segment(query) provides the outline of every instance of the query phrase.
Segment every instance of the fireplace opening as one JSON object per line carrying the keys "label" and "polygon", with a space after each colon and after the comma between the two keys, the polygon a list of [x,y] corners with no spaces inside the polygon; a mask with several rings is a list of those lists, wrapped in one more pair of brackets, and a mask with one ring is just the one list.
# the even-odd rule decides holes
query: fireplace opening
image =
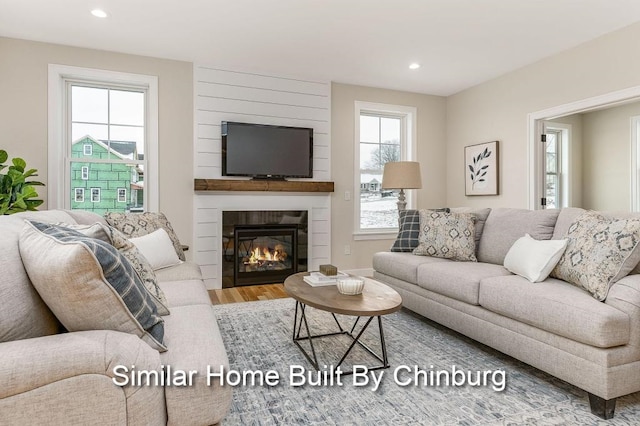
{"label": "fireplace opening", "polygon": [[304,210],[274,210],[270,211],[222,211],[222,242],[221,252],[222,270],[222,288],[238,286],[278,283],[282,283],[286,277],[294,273],[306,271],[308,260],[308,212]]}
{"label": "fireplace opening", "polygon": [[234,245],[236,249],[234,255],[234,281],[236,286],[282,282],[286,277],[297,272],[297,228],[286,225],[236,225],[234,229]]}

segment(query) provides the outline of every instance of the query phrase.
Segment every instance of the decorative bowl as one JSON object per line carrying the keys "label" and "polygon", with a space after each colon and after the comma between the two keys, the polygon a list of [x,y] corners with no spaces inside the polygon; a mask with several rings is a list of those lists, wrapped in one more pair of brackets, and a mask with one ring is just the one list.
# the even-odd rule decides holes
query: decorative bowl
{"label": "decorative bowl", "polygon": [[337,287],[338,291],[342,294],[349,295],[357,295],[362,293],[364,286],[364,279],[357,277],[346,277],[337,279]]}

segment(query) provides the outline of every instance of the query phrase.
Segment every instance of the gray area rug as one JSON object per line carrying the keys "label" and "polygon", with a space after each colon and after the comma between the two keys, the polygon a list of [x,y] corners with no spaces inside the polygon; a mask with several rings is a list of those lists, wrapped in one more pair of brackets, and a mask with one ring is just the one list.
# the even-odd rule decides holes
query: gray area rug
{"label": "gray area rug", "polygon": [[[230,369],[241,372],[276,370],[279,376],[279,384],[274,386],[235,385],[231,410],[224,425],[287,425],[291,424],[354,425],[368,424],[401,425],[425,424],[437,425],[637,425],[640,421],[640,392],[618,399],[615,418],[606,422],[590,414],[586,392],[427,320],[403,311],[384,317],[384,330],[391,367],[385,370],[379,386],[354,386],[352,376],[342,376],[342,385],[321,380],[325,386],[313,386],[308,383],[318,380],[315,370],[291,340],[295,303],[292,299],[276,300],[213,306],[230,360]],[[478,371],[505,371],[506,387],[501,393],[492,389],[501,382],[499,375],[487,377],[487,386],[464,386],[423,384],[400,386],[412,378],[414,369],[452,372],[453,366],[474,380]],[[350,339],[346,336],[319,339],[316,348],[323,371],[328,371],[348,346]],[[338,330],[335,322],[329,313],[309,308],[308,315],[313,334]],[[372,365],[378,362],[363,350],[357,349],[350,354],[344,371],[354,365]],[[312,374],[305,386],[291,386],[290,365],[298,365]],[[379,347],[378,331],[373,322],[363,336],[366,343],[375,348]],[[411,369],[411,375],[404,371],[395,380],[393,373],[399,367]],[[338,316],[342,324],[351,324],[353,318]],[[300,375],[292,379],[299,383]]]}

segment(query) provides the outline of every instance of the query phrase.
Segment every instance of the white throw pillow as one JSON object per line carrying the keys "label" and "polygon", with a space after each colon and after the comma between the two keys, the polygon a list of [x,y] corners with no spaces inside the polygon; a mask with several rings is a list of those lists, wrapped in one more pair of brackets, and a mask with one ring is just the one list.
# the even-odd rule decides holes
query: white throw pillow
{"label": "white throw pillow", "polygon": [[180,264],[182,262],[178,257],[173,247],[173,244],[168,234],[164,229],[161,228],[149,234],[139,237],[129,239],[138,249],[147,260],[153,269],[156,270]]}
{"label": "white throw pillow", "polygon": [[531,282],[540,282],[545,280],[559,261],[565,251],[567,244],[567,239],[557,240],[536,240],[528,234],[518,239],[512,246],[504,259],[504,267],[513,273],[521,276],[527,279]]}

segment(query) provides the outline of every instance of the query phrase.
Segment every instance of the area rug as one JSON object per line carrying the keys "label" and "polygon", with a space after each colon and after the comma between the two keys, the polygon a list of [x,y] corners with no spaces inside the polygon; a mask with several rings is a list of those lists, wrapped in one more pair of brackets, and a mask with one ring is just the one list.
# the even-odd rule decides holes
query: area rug
{"label": "area rug", "polygon": [[[590,414],[586,392],[414,314],[402,311],[384,317],[384,332],[391,368],[370,373],[384,372],[377,387],[370,376],[368,385],[364,385],[364,374],[359,375],[355,384],[352,376],[341,376],[341,384],[329,373],[349,343],[347,335],[320,339],[315,347],[321,366],[320,377],[292,340],[295,302],[291,299],[265,301],[213,306],[230,361],[230,369],[239,375],[229,377],[233,382],[241,374],[273,371],[270,385],[264,381],[252,384],[249,378],[235,386],[231,409],[224,421],[224,425],[362,425],[366,424],[411,425],[419,424],[440,425],[636,425],[640,416],[640,392],[618,399],[615,418],[607,422]],[[328,313],[308,308],[309,324],[313,334],[338,330],[335,321]],[[378,362],[362,349],[355,349],[345,361],[343,372],[356,366],[358,372]],[[378,328],[372,324],[363,335],[364,341],[373,348],[379,347]],[[436,372],[442,380],[438,384],[420,379],[436,377]],[[340,323],[349,324],[352,318],[338,316]],[[503,391],[500,385],[500,372],[504,372]],[[444,383],[448,373],[449,383]]]}

